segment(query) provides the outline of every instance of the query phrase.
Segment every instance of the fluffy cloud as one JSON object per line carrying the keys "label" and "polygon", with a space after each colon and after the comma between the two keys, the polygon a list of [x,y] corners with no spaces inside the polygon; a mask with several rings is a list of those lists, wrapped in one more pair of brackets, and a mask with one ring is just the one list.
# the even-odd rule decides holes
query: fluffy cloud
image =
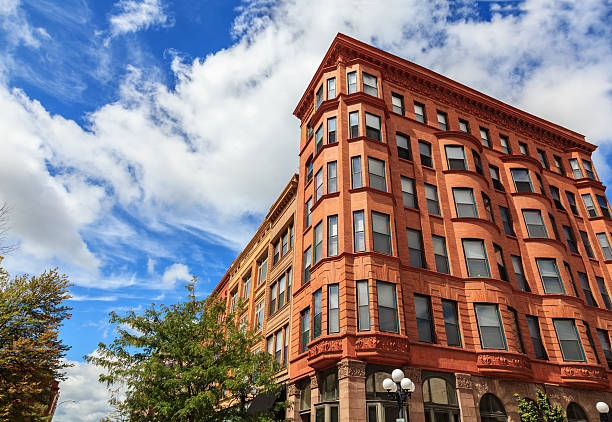
{"label": "fluffy cloud", "polygon": [[177,281],[182,281],[186,282],[190,281],[192,277],[187,266],[183,264],[174,264],[166,269],[162,277],[162,281],[167,288],[171,288],[175,285]]}
{"label": "fluffy cloud", "polygon": [[109,19],[112,37],[113,36],[134,32],[157,25],[165,25],[169,23],[169,19],[164,10],[161,0],[120,0],[115,6],[117,13],[112,15]]}

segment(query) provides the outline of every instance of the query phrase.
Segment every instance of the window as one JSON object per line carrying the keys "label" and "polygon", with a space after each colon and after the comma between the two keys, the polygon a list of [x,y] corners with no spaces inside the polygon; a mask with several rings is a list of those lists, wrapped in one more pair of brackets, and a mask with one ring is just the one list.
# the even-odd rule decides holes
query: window
{"label": "window", "polygon": [[579,216],[580,215],[578,211],[576,203],[575,196],[573,193],[566,191],[566,196],[571,209],[573,214],[577,216]]}
{"label": "window", "polygon": [[315,266],[322,258],[323,244],[323,235],[322,222],[319,222],[314,229],[314,262]]}
{"label": "window", "polygon": [[364,211],[354,211],[353,214],[353,219],[354,241],[354,252],[361,252],[366,250],[365,237]]}
{"label": "window", "polygon": [[474,162],[475,170],[478,174],[483,175],[484,175],[483,172],[482,164],[480,155],[474,150],[472,150],[472,153]]}
{"label": "window", "polygon": [[555,155],[553,155],[553,159],[558,172],[562,175],[565,175],[565,172],[562,160],[559,156]]}
{"label": "window", "polygon": [[415,121],[416,120],[422,123],[426,123],[425,107],[422,103],[414,102]]}
{"label": "window", "polygon": [[568,422],[588,422],[588,418],[585,413],[581,406],[573,402],[568,405],[567,412],[567,418]]}
{"label": "window", "polygon": [[561,202],[559,189],[555,186],[549,185],[550,190],[553,201],[557,209],[561,210],[565,210]]}
{"label": "window", "polygon": [[358,326],[358,331],[370,331],[370,318],[369,301],[369,297],[368,280],[360,280],[356,283],[358,314],[358,318],[357,322]]}
{"label": "window", "polygon": [[482,349],[505,350],[507,347],[500,314],[499,313],[498,304],[474,304]]}
{"label": "window", "polygon": [[506,154],[512,154],[512,153],[508,137],[504,135],[500,134],[499,136],[500,140],[501,148],[502,146],[502,151]]}
{"label": "window", "polygon": [[406,228],[407,235],[409,252],[409,257],[410,265],[414,267],[421,268],[426,268],[426,264],[425,259],[421,232],[417,230]]}
{"label": "window", "polygon": [[540,210],[523,209],[522,211],[526,226],[529,237],[534,238],[546,238],[548,237],[546,228]]}
{"label": "window", "polygon": [[436,271],[441,273],[450,274],[445,238],[441,236],[432,235],[432,239],[436,269]]}
{"label": "window", "polygon": [[377,97],[378,97],[377,80],[378,79],[374,76],[364,72],[362,72],[364,93]]}
{"label": "window", "polygon": [[581,169],[577,159],[569,159],[570,166],[572,170],[573,175],[575,179],[579,179],[584,177],[584,176]]}
{"label": "window", "polygon": [[511,173],[514,183],[516,192],[534,192],[532,183],[529,175],[529,171],[526,169],[516,168],[511,169]]}
{"label": "window", "polygon": [[529,155],[529,152],[527,144],[522,142],[519,142],[519,148],[522,155]]}
{"label": "window", "polygon": [[584,353],[581,342],[579,338],[574,319],[553,319],[553,322],[564,361],[573,362],[586,362]]}
{"label": "window", "polygon": [[459,125],[460,131],[467,133],[469,133],[470,132],[469,127],[469,123],[468,121],[463,119],[459,119]]}
{"label": "window", "polygon": [[287,363],[288,359],[288,352],[289,334],[288,330],[289,330],[288,326],[285,326],[283,330],[284,336],[284,345],[283,358],[283,362],[282,366],[285,367]]}
{"label": "window", "polygon": [[315,203],[320,199],[323,194],[323,174],[322,169],[319,169],[315,175],[315,186],[314,201]]}
{"label": "window", "polygon": [[316,131],[315,137],[316,145],[316,152],[319,152],[321,149],[323,145],[323,127],[321,124]]}
{"label": "window", "polygon": [[578,254],[577,244],[574,235],[573,230],[568,226],[563,225],[562,227],[565,235],[570,252]]}
{"label": "window", "polygon": [[536,258],[536,262],[543,285],[546,294],[565,294],[564,288],[558,269],[556,259],[552,258]]}
{"label": "window", "polygon": [[595,195],[601,211],[603,216],[609,218],[611,218],[610,210],[609,209],[606,198],[604,196],[600,195]]}
{"label": "window", "polygon": [[506,422],[508,419],[503,405],[497,397],[490,393],[486,393],[482,398],[479,405],[480,411],[480,416],[481,422]]}
{"label": "window", "polygon": [[283,234],[282,239],[282,247],[281,254],[284,256],[288,250],[289,246],[288,244],[289,240],[289,230],[288,230]]}
{"label": "window", "polygon": [[499,274],[501,280],[508,281],[508,277],[504,259],[503,256],[503,251],[500,246],[494,243],[493,245]]}
{"label": "window", "polygon": [[328,194],[337,192],[337,161],[327,162],[327,192]]}
{"label": "window", "polygon": [[600,360],[595,345],[591,332],[589,324],[585,321],[582,321],[584,326],[585,326],[585,329],[589,343],[590,346],[596,359],[597,364],[600,364]]}
{"label": "window", "polygon": [[293,269],[289,268],[286,273],[287,286],[286,291],[287,289],[287,302],[289,302],[290,301],[291,289],[292,274],[292,270]]}
{"label": "window", "polygon": [[596,307],[597,305],[591,289],[587,274],[583,272],[578,272],[578,276],[580,280],[585,298],[588,305]]}
{"label": "window", "polygon": [[322,102],[323,100],[323,85],[321,85],[317,91],[316,94],[316,108],[318,108]]}
{"label": "window", "polygon": [[394,112],[403,116],[404,114],[404,97],[396,93],[392,93],[392,100],[393,112]]}
{"label": "window", "polygon": [[436,215],[440,215],[440,209],[438,197],[437,186],[425,183],[424,185],[425,189],[425,193],[427,204],[428,213]]}
{"label": "window", "polygon": [[522,334],[520,327],[518,314],[516,310],[512,307],[508,307],[508,310],[513,314],[513,318],[515,326],[517,337],[519,341],[520,352],[524,354],[526,353],[526,352],[523,339]]}
{"label": "window", "polygon": [[267,275],[267,256],[264,256],[258,263],[258,284],[265,280]]}
{"label": "window", "polygon": [[542,342],[540,330],[539,321],[537,317],[532,315],[526,315],[527,322],[531,339],[535,354],[535,358],[538,359],[548,360],[548,357],[546,351]]}
{"label": "window", "polygon": [[505,190],[500,178],[499,168],[495,166],[491,165],[489,167],[490,171],[490,175],[493,183],[494,188],[498,190],[503,191]]}
{"label": "window", "polygon": [[312,338],[313,340],[319,337],[322,333],[322,289],[318,289],[313,295],[313,317]]}
{"label": "window", "polygon": [[238,291],[236,287],[236,290],[232,291],[231,296],[231,300],[230,307],[232,312],[236,309],[237,303]]}
{"label": "window", "polygon": [[431,148],[431,144],[427,142],[423,141],[420,140],[418,143],[419,147],[420,159],[422,165],[430,167],[433,167],[432,153]]}
{"label": "window", "polygon": [[276,363],[280,365],[282,362],[282,345],[283,347],[282,338],[282,329],[276,332],[275,337],[275,353],[274,355]]}
{"label": "window", "polygon": [[584,231],[579,231],[580,235],[588,257],[590,258],[594,258],[593,250],[592,250],[591,246],[587,233]]}
{"label": "window", "polygon": [[307,159],[306,166],[306,184],[312,179],[313,173],[313,159],[312,155]]}
{"label": "window", "polygon": [[599,215],[598,214],[591,196],[590,194],[584,194],[582,195],[583,201],[587,210],[588,216],[591,218],[596,217]]}
{"label": "window", "polygon": [[352,186],[353,189],[362,188],[362,183],[361,158],[360,156],[356,156],[351,158],[351,164]]}
{"label": "window", "polygon": [[309,227],[312,223],[312,209],[311,211],[312,205],[312,197],[311,197],[306,201],[305,206],[305,227]]}
{"label": "window", "polygon": [[415,294],[414,297],[415,308],[418,338],[419,341],[431,343],[436,343],[435,334],[431,309],[431,300],[429,296],[424,296]]}
{"label": "window", "polygon": [[380,141],[381,141],[381,124],[380,117],[374,115],[366,112],[365,114],[366,134],[367,137]]}
{"label": "window", "polygon": [[539,160],[543,168],[548,169],[549,169],[549,166],[547,158],[545,151],[541,150],[542,149],[537,149],[537,152]]}
{"label": "window", "polygon": [[281,256],[281,244],[280,240],[279,240],[275,242],[274,246],[273,265],[277,263]]}
{"label": "window", "polygon": [[271,285],[270,294],[269,311],[269,315],[273,315],[276,311],[277,291],[278,287],[276,282]]}
{"label": "window", "polygon": [[339,333],[339,284],[332,284],[328,286],[328,334]]}
{"label": "window", "polygon": [[538,173],[536,173],[536,177],[538,181],[540,189],[540,193],[543,195],[546,195],[544,188],[543,182],[540,174]]}
{"label": "window", "polygon": [[465,157],[464,146],[446,145],[445,148],[447,160],[448,170],[468,170],[467,162]]}
{"label": "window", "polygon": [[478,213],[472,188],[452,188],[454,198],[457,217],[471,217],[478,218]]}
{"label": "window", "polygon": [[601,329],[597,329],[597,333],[600,341],[601,346],[609,368],[612,369],[612,352],[609,337],[608,331]]}
{"label": "window", "polygon": [[392,255],[390,225],[390,219],[389,215],[373,211],[372,212],[373,245],[373,251]]}
{"label": "window", "polygon": [[243,280],[244,284],[243,293],[243,297],[247,298],[250,296],[251,280],[251,276],[250,274]]}
{"label": "window", "polygon": [[519,289],[522,291],[530,292],[531,290],[525,276],[521,257],[516,255],[511,255],[511,258],[515,275]]}
{"label": "window", "polygon": [[511,215],[508,208],[503,206],[499,206],[499,209],[504,230],[505,234],[511,236],[515,236]]}
{"label": "window", "polygon": [[308,350],[308,343],[310,340],[310,308],[305,308],[301,313],[301,321],[300,350],[300,354]]}
{"label": "window", "polygon": [[469,277],[490,277],[490,271],[483,239],[462,239],[462,241],[467,267]]}
{"label": "window", "polygon": [[374,158],[368,157],[369,186],[375,189],[387,192],[386,183],[385,166],[385,162]]}
{"label": "window", "polygon": [[612,249],[611,247],[608,239],[606,233],[598,233],[597,235],[598,241],[602,250],[605,260],[612,260]]}
{"label": "window", "polygon": [[609,310],[611,309],[611,304],[610,299],[605,283],[604,279],[602,277],[596,276],[596,281],[597,283],[606,309]]}
{"label": "window", "polygon": [[[285,302],[286,282],[286,275],[284,274],[279,278],[278,285],[278,309],[280,309],[284,306]],[[287,295],[287,302],[289,301]]]}
{"label": "window", "polygon": [[354,71],[347,74],[348,94],[351,94],[357,92],[357,81],[356,72]]}
{"label": "window", "polygon": [[458,319],[458,315],[457,302],[449,300],[442,299],[442,305],[445,328],[447,341],[448,346],[460,347],[462,346],[459,322]]}
{"label": "window", "polygon": [[334,256],[338,255],[338,229],[337,225],[338,221],[338,215],[333,215],[328,217],[327,222],[327,256]]}
{"label": "window", "polygon": [[328,100],[333,99],[336,97],[336,81],[335,77],[327,79],[327,98]]}
{"label": "window", "polygon": [[548,216],[554,233],[555,239],[560,241],[560,237],[558,231],[557,224],[556,226],[556,221],[552,215],[553,214],[548,213]]}
{"label": "window", "polygon": [[583,166],[587,175],[587,177],[591,179],[596,180],[596,179],[592,166],[591,162],[586,160],[582,159]]}
{"label": "window", "polygon": [[[430,422],[442,422],[444,421],[449,422],[453,421],[458,422],[460,419],[460,412],[457,400],[454,377],[439,373],[433,373],[432,375],[424,379],[422,390],[423,394],[425,421]],[[395,421],[396,417],[384,419],[386,421]]]}
{"label": "window", "polygon": [[480,133],[481,139],[483,146],[488,147],[490,147],[489,134],[489,130],[486,128],[480,127]]}
{"label": "window", "polygon": [[307,124],[307,137],[310,138],[314,133],[314,131],[311,125],[311,124],[310,120]]}
{"label": "window", "polygon": [[437,111],[437,115],[438,125],[440,130],[448,130],[448,118],[447,113],[441,111]]}
{"label": "window", "polygon": [[255,310],[255,331],[257,331],[261,329],[263,325],[263,319],[264,305],[265,301],[263,300],[256,305]]}
{"label": "window", "polygon": [[310,281],[310,277],[311,257],[311,247],[309,247],[305,250],[304,255],[304,283],[306,283]]}
{"label": "window", "polygon": [[359,125],[359,113],[360,112],[356,111],[354,112],[350,112],[349,115],[349,132],[350,138],[356,138],[360,136]]}
{"label": "window", "polygon": [[401,179],[402,190],[403,202],[404,206],[414,208],[418,208],[418,204],[415,189],[414,179],[409,178],[402,176]]}
{"label": "window", "polygon": [[488,220],[494,223],[495,221],[492,207],[490,199],[484,192],[481,192],[481,194],[485,210]]}
{"label": "window", "polygon": [[332,117],[327,119],[327,142],[328,144],[332,144],[336,142],[337,141],[336,132],[336,117]]}
{"label": "window", "polygon": [[396,132],[396,140],[399,159],[400,158],[408,160],[412,160],[411,150],[410,145],[410,138],[406,135],[401,134]]}
{"label": "window", "polygon": [[379,330],[385,332],[399,333],[396,294],[396,289],[394,284],[380,281],[376,281],[377,293],[378,312],[379,322]]}

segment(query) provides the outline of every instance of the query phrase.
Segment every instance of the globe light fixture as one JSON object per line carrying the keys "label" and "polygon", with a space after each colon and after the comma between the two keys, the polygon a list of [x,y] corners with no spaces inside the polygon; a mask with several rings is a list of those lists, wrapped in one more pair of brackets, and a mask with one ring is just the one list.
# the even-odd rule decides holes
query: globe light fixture
{"label": "globe light fixture", "polygon": [[606,422],[608,421],[608,417],[609,407],[605,402],[599,402],[597,403],[596,404],[596,408],[600,415],[600,421],[602,422]]}
{"label": "globe light fixture", "polygon": [[402,382],[400,381],[404,378],[404,374],[402,370],[400,369],[394,369],[391,376],[393,381],[397,383]]}
{"label": "globe light fixture", "polygon": [[[415,391],[415,384],[408,378],[404,376],[404,372],[400,369],[396,369],[392,371],[391,378],[386,378],[382,381],[382,385],[389,395],[393,397],[397,402],[399,413],[399,420],[403,420],[404,407],[404,403],[409,396]],[[407,416],[406,420],[408,420],[408,413]]]}

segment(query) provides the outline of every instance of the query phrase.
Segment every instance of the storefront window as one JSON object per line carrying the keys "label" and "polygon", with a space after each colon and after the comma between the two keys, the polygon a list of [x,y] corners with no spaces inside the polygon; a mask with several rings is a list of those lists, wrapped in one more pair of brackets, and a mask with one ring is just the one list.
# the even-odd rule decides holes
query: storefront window
{"label": "storefront window", "polygon": [[438,375],[432,375],[425,379],[423,383],[423,398],[426,422],[459,422],[459,409],[454,384],[454,376],[445,374],[444,376]]}

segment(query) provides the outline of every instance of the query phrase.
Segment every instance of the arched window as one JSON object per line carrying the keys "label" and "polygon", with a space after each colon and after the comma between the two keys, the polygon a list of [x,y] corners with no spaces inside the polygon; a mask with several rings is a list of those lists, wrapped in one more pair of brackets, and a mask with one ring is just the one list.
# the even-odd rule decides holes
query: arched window
{"label": "arched window", "polygon": [[399,417],[399,413],[396,402],[387,393],[382,386],[384,378],[391,378],[391,368],[383,367],[372,365],[366,366],[366,400],[367,422],[393,422]]}
{"label": "arched window", "polygon": [[567,408],[567,416],[568,422],[588,422],[588,419],[584,410],[580,405],[574,402],[570,402]]}
{"label": "arched window", "polygon": [[480,410],[481,422],[507,422],[507,417],[504,406],[498,398],[494,394],[486,393],[481,399],[479,408]]}
{"label": "arched window", "polygon": [[456,391],[453,385],[447,379],[442,377],[432,376],[425,380],[422,386],[425,415],[426,422],[459,422],[459,408],[457,400]]}

